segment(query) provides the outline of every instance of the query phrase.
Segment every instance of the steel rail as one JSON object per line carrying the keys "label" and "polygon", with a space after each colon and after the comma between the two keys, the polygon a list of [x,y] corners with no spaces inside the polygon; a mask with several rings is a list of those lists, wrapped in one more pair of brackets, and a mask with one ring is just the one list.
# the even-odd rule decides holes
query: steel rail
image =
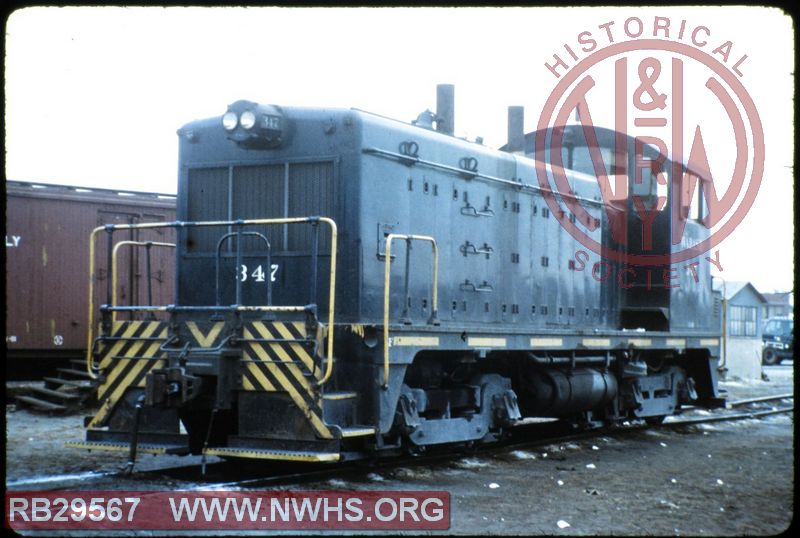
{"label": "steel rail", "polygon": [[[672,420],[656,425],[640,423],[587,430],[567,435],[517,441],[502,441],[477,447],[476,451],[490,453],[513,448],[530,448],[586,439],[609,434],[624,434],[652,428],[669,428],[709,423],[753,419],[793,412],[794,406],[741,413],[718,413],[712,416],[702,416],[693,418]],[[264,477],[253,477],[237,481],[229,481],[218,483],[205,483],[193,489],[205,489],[221,487],[252,486],[275,484],[292,480],[303,481],[339,475],[350,470],[363,470],[364,459],[356,459],[322,467],[317,464],[295,464],[296,468],[307,466],[311,471],[299,472],[295,471]],[[444,453],[418,455],[411,458],[398,458],[395,451],[390,454],[375,454],[379,459],[371,462],[372,469],[402,465],[420,465],[453,459],[453,452],[444,449]],[[48,483],[60,485],[69,480],[84,481],[88,479],[123,477],[123,472],[104,472],[100,473],[85,473],[81,475],[56,475],[11,481],[7,485],[13,487]],[[149,475],[163,476],[168,473],[178,471],[189,473],[200,470],[201,464],[194,464],[175,466],[138,472],[136,476]],[[737,406],[793,398],[793,394],[787,393],[733,401],[728,405]],[[547,422],[540,421],[519,425],[514,431],[521,431],[541,426]],[[212,469],[226,465],[226,462],[206,464]],[[281,461],[271,463],[278,468],[284,465]]]}
{"label": "steel rail", "polygon": [[[654,428],[672,428],[707,423],[763,418],[768,416],[793,412],[794,406],[775,409],[732,414],[727,413],[670,421],[655,426],[638,422],[633,424],[592,429],[560,436],[510,440],[476,446],[471,449],[474,453],[489,454],[514,449],[534,448],[594,438],[602,435],[623,434]],[[342,476],[350,472],[360,473],[364,471],[366,458],[350,460],[322,467],[318,464],[295,464],[292,470],[271,475],[250,477],[240,480],[221,481],[216,483],[206,482],[190,487],[186,491],[240,487],[257,487],[304,482]],[[448,461],[453,461],[455,451],[464,451],[464,445],[455,448],[437,447],[440,451],[407,457],[398,457],[396,452],[378,454],[368,463],[371,470],[411,465],[416,466]],[[182,474],[181,480],[194,481],[202,480],[200,471],[201,464],[189,464],[138,472],[139,481],[143,475],[161,477],[177,472]],[[80,478],[81,487],[87,487],[83,483],[87,478],[96,479],[123,477],[123,470],[118,473],[106,473]],[[523,436],[543,424],[529,424],[513,430]],[[213,471],[225,471],[230,462],[219,462],[205,465]],[[40,484],[42,479],[35,478],[27,480],[17,480],[8,485]],[[285,470],[285,462],[272,462],[268,468]],[[57,484],[59,477],[53,476],[44,481]],[[65,480],[78,480],[72,475],[64,475]],[[242,469],[238,463],[232,468]],[[63,488],[63,482],[58,486]]]}
{"label": "steel rail", "polygon": [[[726,408],[733,408],[754,403],[758,403],[788,399],[793,399],[793,393],[785,393],[776,395],[752,398],[734,401],[726,403]],[[681,406],[681,410],[689,410],[702,409],[704,408],[692,405]]]}
{"label": "steel rail", "polygon": [[760,411],[755,411],[731,414],[722,414],[715,416],[708,416],[674,420],[662,423],[660,427],[669,427],[705,423],[740,420],[756,418],[778,414],[788,413],[794,411],[794,406],[787,407]]}
{"label": "steel rail", "polygon": [[748,404],[764,402],[787,399],[793,399],[794,396],[793,393],[787,393],[785,394],[780,394],[772,396],[766,396],[740,400],[728,403],[729,407],[735,407]]}
{"label": "steel rail", "polygon": [[[228,481],[209,484],[205,483],[188,489],[193,490],[230,488],[237,487],[261,487],[287,484],[332,478],[340,478],[348,472],[360,473],[364,472],[364,460],[351,460],[324,468],[310,466],[311,471],[303,472],[296,471],[264,477],[253,477],[236,481]],[[595,429],[561,436],[519,441],[501,442],[474,447],[476,453],[490,454],[511,449],[532,448],[588,439],[607,434],[625,434],[648,429],[654,427],[647,424],[635,424],[627,426]],[[453,450],[444,449],[434,454],[423,454],[412,457],[394,458],[388,456],[383,459],[370,462],[370,470],[374,470],[413,465],[418,466],[441,462],[453,461],[454,455]],[[729,421],[760,417],[794,411],[794,407],[782,409],[732,415],[724,415],[713,417],[699,417],[698,421],[665,423],[655,427],[669,427],[688,425],[705,422]]]}

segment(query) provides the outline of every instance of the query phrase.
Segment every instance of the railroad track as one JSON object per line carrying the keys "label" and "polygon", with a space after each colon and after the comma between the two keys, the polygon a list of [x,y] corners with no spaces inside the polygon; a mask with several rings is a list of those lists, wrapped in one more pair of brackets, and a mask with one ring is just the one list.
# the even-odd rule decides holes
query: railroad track
{"label": "railroad track", "polygon": [[[749,419],[759,418],[776,414],[781,414],[794,411],[794,406],[789,407],[777,408],[765,410],[728,414],[730,413],[720,413],[715,415],[686,418],[678,418],[674,415],[671,420],[665,422],[661,425],[667,427],[695,424]],[[746,399],[730,402],[726,405],[726,409],[730,409],[760,403],[767,403],[773,401],[780,401],[794,398],[792,393]],[[693,407],[687,407],[684,409],[697,409]]]}
{"label": "railroad track", "polygon": [[[477,446],[474,450],[474,454],[489,455],[512,449],[528,449],[588,439],[607,434],[623,434],[653,428],[674,428],[704,423],[760,418],[772,415],[794,412],[794,405],[774,409],[736,413],[721,413],[712,415],[672,420],[655,426],[647,424],[633,424],[619,427],[599,428],[553,437],[546,437],[533,440],[507,441]],[[332,478],[340,478],[352,473],[364,474],[364,465],[362,461],[345,463],[329,469],[312,468],[308,473],[300,471],[265,477],[223,482],[198,484],[195,490],[234,488],[250,488],[270,486],[281,484],[309,482]],[[402,466],[418,466],[434,464],[454,460],[453,449],[444,449],[444,453],[421,455],[411,459],[405,458],[401,461],[391,459],[371,462],[370,470],[374,471]],[[793,399],[793,394],[778,395],[728,402],[726,409],[741,407],[752,404]]]}
{"label": "railroad track", "polygon": [[[199,490],[261,487],[305,483],[334,478],[343,478],[356,474],[364,474],[366,465],[372,471],[403,467],[429,465],[454,460],[454,452],[451,446],[437,452],[433,451],[411,457],[391,457],[367,461],[359,460],[327,465],[278,462],[247,466],[248,477],[241,478],[241,463],[221,461],[207,464],[204,474],[199,463],[137,472],[130,478],[124,471],[101,473],[84,473],[77,475],[59,475],[8,482],[6,488],[27,489],[67,489],[71,487],[92,488],[92,482],[119,479],[131,481],[130,489],[137,489],[137,482],[162,479],[185,481],[198,484],[182,490]],[[619,435],[652,428],[677,428],[707,423],[763,418],[770,415],[790,413],[794,411],[793,405],[731,413],[726,411],[747,406],[793,399],[793,393],[769,396],[728,402],[724,410],[707,415],[689,417],[673,416],[658,425],[635,423],[583,430],[578,432],[561,433],[565,428],[558,422],[535,423],[516,428],[510,439],[491,444],[459,449],[465,455],[490,455],[513,449],[532,449],[555,444],[573,442],[610,434]],[[684,410],[697,410],[691,406],[684,406]]]}

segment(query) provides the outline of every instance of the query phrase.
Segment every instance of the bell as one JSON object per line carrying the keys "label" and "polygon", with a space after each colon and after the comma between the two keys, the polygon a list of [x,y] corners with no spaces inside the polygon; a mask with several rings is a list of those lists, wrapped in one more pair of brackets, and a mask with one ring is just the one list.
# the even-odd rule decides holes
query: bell
{"label": "bell", "polygon": [[432,112],[427,109],[418,115],[417,119],[412,122],[415,125],[426,129],[433,130],[433,123],[436,119],[436,115]]}

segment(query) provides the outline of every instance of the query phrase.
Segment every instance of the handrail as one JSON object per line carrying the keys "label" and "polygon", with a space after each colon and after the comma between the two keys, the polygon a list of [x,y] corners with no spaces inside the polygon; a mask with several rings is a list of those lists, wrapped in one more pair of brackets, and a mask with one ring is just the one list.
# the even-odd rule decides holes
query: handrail
{"label": "handrail", "polygon": [[[362,150],[365,153],[375,155],[382,157],[395,159],[402,162],[412,160],[414,164],[421,164],[437,170],[447,171],[453,173],[463,176],[467,172],[470,177],[466,179],[474,178],[497,183],[511,187],[518,190],[523,190],[536,192],[545,195],[551,195],[556,194],[551,189],[538,186],[533,184],[523,183],[521,178],[517,181],[498,177],[475,171],[466,171],[465,169],[415,157],[411,157],[398,153],[375,147],[369,147]],[[603,207],[605,202],[570,193],[557,192],[561,198],[574,200],[597,207]],[[518,163],[517,156],[511,155],[515,163]]]}
{"label": "handrail", "polygon": [[[120,247],[129,245],[132,246],[160,246],[174,248],[177,246],[173,243],[156,242],[146,241],[132,241],[121,241],[115,244],[112,253],[112,265],[111,269],[112,287],[112,307],[117,304],[117,276],[118,260],[117,255]],[[112,320],[116,321],[116,310],[112,314]]]}
{"label": "handrail", "polygon": [[[237,267],[241,267],[241,236],[254,236],[263,240],[267,247],[267,265],[269,272],[271,269],[271,245],[268,239],[261,233],[250,231],[241,232],[237,230],[237,232],[233,232],[223,235],[217,243],[215,265],[215,305],[221,305],[220,292],[220,272],[221,248],[225,241],[232,237],[237,237]],[[271,306],[272,300],[272,281],[271,276],[267,280],[267,306]],[[237,276],[236,295],[236,304],[239,303],[241,291],[241,283]]]}
{"label": "handrail", "polygon": [[421,241],[430,242],[432,246],[433,258],[433,271],[432,278],[433,282],[432,297],[432,313],[429,323],[435,323],[438,315],[438,246],[435,239],[429,236],[398,234],[389,234],[386,239],[384,282],[384,307],[383,316],[384,334],[383,338],[384,358],[384,374],[383,389],[388,388],[389,372],[389,308],[390,286],[391,260],[391,247],[393,239],[401,239],[405,240],[407,244],[406,257],[406,278],[408,278],[408,262],[410,246],[411,241],[416,240]]}
{"label": "handrail", "polygon": [[97,233],[104,230],[104,227],[97,227],[90,233],[89,248],[89,268],[90,274],[88,290],[88,315],[87,336],[88,340],[87,347],[87,355],[86,360],[87,374],[94,380],[99,379],[93,370],[93,328],[94,318],[93,313],[94,311],[93,306],[94,283],[96,279],[95,269],[95,251],[94,247]]}
{"label": "handrail", "polygon": [[[133,224],[107,225],[95,228],[90,234],[89,255],[90,278],[89,283],[87,346],[87,372],[92,379],[98,379],[93,368],[92,353],[94,337],[93,333],[94,315],[93,303],[94,285],[97,278],[95,271],[95,244],[98,232],[108,231],[110,235],[117,230],[227,226],[273,225],[323,222],[331,228],[330,276],[328,325],[331,329],[334,326],[336,272],[338,229],[335,221],[327,217],[295,217],[297,218],[258,219],[223,221],[203,221],[197,222],[185,221]],[[305,306],[237,306],[231,310],[240,311],[294,312],[304,312],[308,310]],[[325,373],[317,384],[321,385],[329,380],[332,374],[333,364],[334,330],[327,330],[327,363]],[[173,305],[166,307],[154,307],[150,304],[147,308],[135,307],[141,311],[177,311],[206,310],[201,307],[181,307]],[[135,308],[117,307],[112,305],[108,310],[115,311],[133,310]]]}
{"label": "handrail", "polygon": [[295,313],[311,312],[314,305],[298,306],[248,306],[244,305],[222,306],[180,306],[176,305],[156,306],[147,305],[147,306],[114,306],[106,308],[108,311],[117,312],[128,312],[132,311],[153,312],[217,312],[221,311],[240,312],[262,312]]}

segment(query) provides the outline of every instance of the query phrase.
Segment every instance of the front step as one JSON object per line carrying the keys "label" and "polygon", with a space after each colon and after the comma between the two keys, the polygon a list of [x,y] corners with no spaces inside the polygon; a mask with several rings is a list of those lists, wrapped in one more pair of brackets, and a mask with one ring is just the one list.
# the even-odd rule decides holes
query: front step
{"label": "front step", "polygon": [[340,392],[332,392],[323,394],[323,400],[334,401],[353,399],[357,398],[357,393],[348,391],[342,391]]}
{"label": "front step", "polygon": [[86,370],[78,370],[70,368],[58,368],[57,371],[60,374],[65,374],[69,375],[83,379],[92,380],[92,378]]}
{"label": "front step", "polygon": [[61,386],[73,387],[77,389],[93,389],[94,387],[91,381],[76,380],[53,377],[45,377],[42,379],[46,382],[45,388],[57,389]]}
{"label": "front step", "polygon": [[374,435],[376,431],[376,427],[366,426],[352,426],[350,427],[341,428],[342,438],[348,438],[368,436]]}
{"label": "front step", "polygon": [[47,388],[39,387],[33,387],[32,390],[34,393],[50,398],[54,398],[58,400],[63,400],[74,401],[80,399],[80,395],[73,393],[69,393],[56,390],[52,390]]}
{"label": "front step", "polygon": [[59,412],[64,413],[78,410],[82,406],[92,399],[94,394],[94,387],[90,385],[77,390],[70,388],[70,391],[55,390],[44,387],[32,387],[28,390],[27,394],[16,396],[15,401],[23,407],[28,407],[33,411]]}
{"label": "front step", "polygon": [[61,412],[65,411],[69,408],[64,405],[54,403],[29,396],[17,396],[16,400],[32,406],[33,409],[38,410],[42,410],[52,412]]}
{"label": "front step", "polygon": [[[58,377],[43,377],[44,387],[30,387],[26,394],[16,397],[16,401],[22,406],[29,407],[35,411],[58,412],[62,413],[76,410],[94,400],[97,381],[93,380],[85,370],[79,370],[71,368],[57,368]],[[72,364],[84,363],[79,360],[71,360]]]}
{"label": "front step", "polygon": [[322,394],[322,402],[323,418],[325,423],[334,425],[338,425],[344,430],[355,425],[357,413],[357,403],[358,393],[350,391],[340,391],[336,392],[330,392]]}
{"label": "front step", "polygon": [[341,431],[341,435],[342,439],[371,436],[375,434],[377,428],[370,426],[360,425],[356,423],[357,419],[357,411],[358,393],[353,391],[337,391],[326,393],[322,395],[322,402],[323,414],[325,422],[330,425],[336,425]]}

